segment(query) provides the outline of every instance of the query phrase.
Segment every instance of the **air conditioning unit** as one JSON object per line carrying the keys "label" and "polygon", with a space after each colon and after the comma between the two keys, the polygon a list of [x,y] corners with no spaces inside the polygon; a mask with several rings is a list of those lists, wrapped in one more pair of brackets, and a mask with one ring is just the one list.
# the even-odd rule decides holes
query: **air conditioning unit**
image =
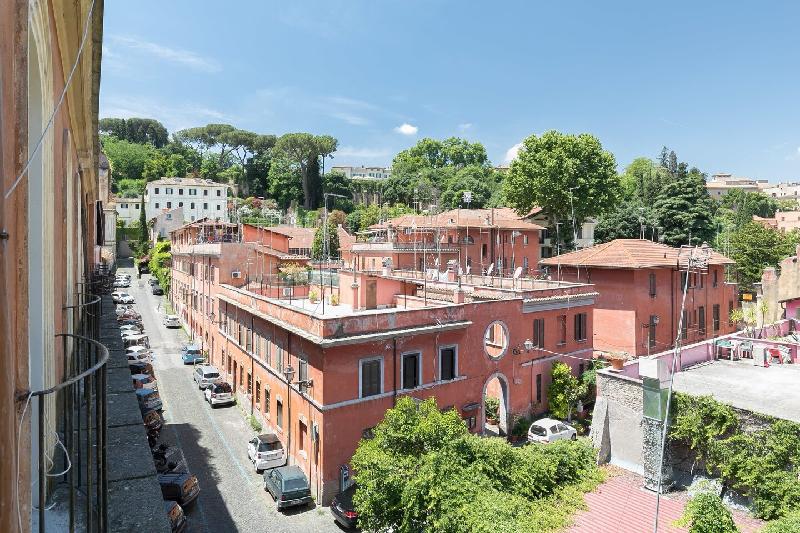
{"label": "air conditioning unit", "polygon": [[241,271],[233,271],[231,274],[232,278],[237,279],[241,278]]}

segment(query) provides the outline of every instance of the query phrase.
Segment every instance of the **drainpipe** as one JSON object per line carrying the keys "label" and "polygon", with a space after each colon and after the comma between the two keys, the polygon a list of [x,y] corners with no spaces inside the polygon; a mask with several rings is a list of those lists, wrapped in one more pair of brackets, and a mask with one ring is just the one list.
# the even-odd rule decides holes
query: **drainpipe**
{"label": "drainpipe", "polygon": [[249,355],[251,360],[250,383],[250,394],[251,412],[251,416],[255,415],[254,414],[254,405],[255,391],[253,390],[255,381],[254,370],[254,345],[253,341],[254,337],[254,319],[252,313],[251,316],[250,339],[251,343],[250,345],[251,349]]}
{"label": "drainpipe", "polygon": [[397,394],[397,340],[395,336],[393,339],[393,385],[392,389],[393,393],[393,406],[396,406]]}
{"label": "drainpipe", "polygon": [[[675,271],[671,275],[671,289],[670,293],[671,315],[671,323],[670,338],[674,340],[678,336],[675,332],[675,314],[674,303],[675,305],[674,291]],[[680,273],[680,270],[676,271]],[[672,345],[674,347],[674,341]]]}

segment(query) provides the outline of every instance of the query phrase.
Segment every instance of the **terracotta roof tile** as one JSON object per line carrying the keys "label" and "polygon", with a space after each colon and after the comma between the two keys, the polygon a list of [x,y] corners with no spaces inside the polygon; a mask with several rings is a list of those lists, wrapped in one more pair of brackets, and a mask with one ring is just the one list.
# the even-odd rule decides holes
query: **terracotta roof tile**
{"label": "terracotta roof tile", "polygon": [[404,215],[391,219],[386,223],[372,225],[371,229],[381,229],[390,226],[400,228],[416,226],[417,228],[452,227],[495,227],[503,229],[540,230],[544,227],[528,221],[518,215],[511,208],[495,208],[493,209],[454,209],[434,215]]}
{"label": "terracotta roof tile", "polygon": [[265,230],[287,236],[291,238],[289,245],[290,248],[295,249],[302,249],[306,248],[310,249],[312,247],[315,229],[289,226],[274,226],[265,228]]}
{"label": "terracotta roof tile", "polygon": [[[554,266],[558,265],[565,266],[635,269],[640,268],[653,268],[674,267],[684,257],[680,255],[681,249],[643,239],[617,239],[606,243],[545,259],[540,262],[545,265]],[[710,264],[734,264],[732,260],[712,250]]]}

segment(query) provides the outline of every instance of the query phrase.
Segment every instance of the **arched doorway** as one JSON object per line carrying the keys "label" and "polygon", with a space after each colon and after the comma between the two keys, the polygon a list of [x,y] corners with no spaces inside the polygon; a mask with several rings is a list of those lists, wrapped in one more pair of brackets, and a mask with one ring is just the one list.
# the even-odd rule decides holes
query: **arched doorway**
{"label": "arched doorway", "polygon": [[508,426],[510,402],[508,380],[502,373],[496,372],[484,384],[482,396],[481,419],[481,434],[489,436],[506,436],[509,430]]}

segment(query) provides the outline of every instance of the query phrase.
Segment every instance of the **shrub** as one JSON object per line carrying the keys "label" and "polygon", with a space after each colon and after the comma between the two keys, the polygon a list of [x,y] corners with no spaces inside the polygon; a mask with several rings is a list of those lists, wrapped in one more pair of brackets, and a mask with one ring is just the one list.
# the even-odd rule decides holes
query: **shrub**
{"label": "shrub", "polygon": [[782,518],[768,523],[761,533],[800,533],[800,511],[793,511]]}
{"label": "shrub", "polygon": [[252,415],[248,415],[247,419],[253,430],[257,432],[261,432],[263,428],[262,425],[256,417]]}
{"label": "shrub", "polygon": [[679,521],[679,525],[689,526],[689,533],[735,533],[739,531],[728,509],[717,494],[710,492],[701,492],[690,500],[686,507],[683,517]]}
{"label": "shrub", "polygon": [[487,396],[484,401],[485,407],[485,415],[487,419],[498,419],[500,403],[500,401],[498,398]]}

